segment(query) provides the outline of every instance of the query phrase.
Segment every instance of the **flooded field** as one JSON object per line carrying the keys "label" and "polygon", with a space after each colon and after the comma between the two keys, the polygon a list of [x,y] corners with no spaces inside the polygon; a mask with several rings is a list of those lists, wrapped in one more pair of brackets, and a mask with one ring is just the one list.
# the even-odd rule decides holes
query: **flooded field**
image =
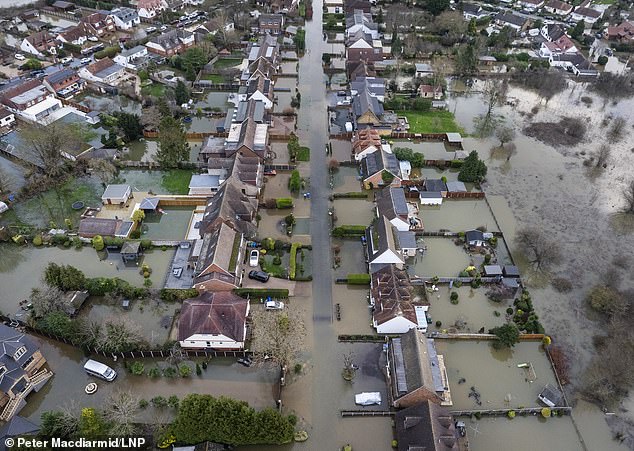
{"label": "flooded field", "polygon": [[167,207],[163,209],[163,213],[156,212],[147,214],[143,224],[142,238],[156,240],[180,240],[185,238],[194,208],[190,207]]}
{"label": "flooded field", "polygon": [[[438,292],[427,293],[430,306],[429,312],[433,320],[430,326],[431,330],[448,330],[455,332],[476,333],[482,328],[488,330],[506,323],[506,308],[513,305],[511,301],[497,302],[490,301],[485,294],[487,290],[486,285],[474,290],[469,285],[464,285],[459,288],[448,289],[448,285],[441,285]],[[450,299],[450,292],[455,292],[459,294],[458,304],[451,304]],[[438,320],[443,324],[439,327],[434,326]],[[495,316],[495,312],[499,312],[499,316]]]}
{"label": "flooded field", "polygon": [[423,153],[425,159],[434,160],[450,160],[454,158],[455,153],[454,149],[447,148],[443,142],[435,142],[403,141],[391,141],[392,148],[408,148],[414,150],[412,151]]}
{"label": "flooded field", "polygon": [[376,216],[376,210],[374,202],[369,199],[334,199],[333,204],[337,220],[334,226],[347,225],[365,225],[369,226]]}
{"label": "flooded field", "polygon": [[362,191],[359,170],[355,167],[340,167],[334,174],[333,179],[334,183],[332,188],[334,193],[358,192]]}
{"label": "flooded field", "polygon": [[408,273],[419,277],[436,275],[440,277],[457,277],[460,271],[464,270],[471,262],[470,256],[466,253],[462,246],[455,245],[452,239],[436,237],[424,237],[424,244],[426,248],[423,254],[419,253],[412,259],[408,260]]}
{"label": "flooded field", "polygon": [[208,92],[205,97],[194,104],[194,108],[202,108],[223,109],[228,106],[227,104],[229,96],[229,93],[225,92]]}
{"label": "flooded field", "polygon": [[[452,409],[456,410],[530,407],[540,407],[537,396],[547,382],[556,386],[556,380],[547,357],[538,342],[523,342],[516,344],[514,348],[499,351],[494,349],[490,342],[435,340],[438,354],[443,354],[447,370],[453,403]],[[522,363],[531,363],[537,377],[533,383],[529,382],[528,370],[516,366]],[[477,404],[474,398],[468,396],[472,386],[481,394],[481,405]]]}
{"label": "flooded field", "polygon": [[123,111],[134,114],[140,115],[142,109],[140,103],[132,100],[124,96],[95,96],[91,94],[83,94],[73,100],[84,106],[96,111],[103,112],[108,112]]}
{"label": "flooded field", "polygon": [[480,227],[484,227],[488,232],[499,231],[492,213],[487,205],[485,200],[448,200],[446,198],[440,206],[420,206],[419,216],[423,220],[425,231],[429,232],[434,231],[448,230],[454,232],[468,231]]}

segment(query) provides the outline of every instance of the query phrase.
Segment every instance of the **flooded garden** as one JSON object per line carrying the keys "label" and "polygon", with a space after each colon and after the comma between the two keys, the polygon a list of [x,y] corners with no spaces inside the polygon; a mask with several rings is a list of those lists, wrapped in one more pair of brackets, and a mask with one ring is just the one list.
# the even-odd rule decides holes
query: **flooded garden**
{"label": "flooded garden", "polygon": [[461,245],[456,245],[453,239],[449,238],[433,237],[425,237],[423,246],[424,252],[418,252],[415,257],[410,258],[406,261],[408,273],[412,276],[425,277],[457,277],[459,273],[472,263],[472,259]]}
{"label": "flooded garden", "polygon": [[376,208],[372,197],[370,196],[366,199],[349,199],[343,198],[333,200],[334,215],[336,216],[335,226],[346,225],[364,225],[369,226],[376,217]]}
{"label": "flooded garden", "polygon": [[437,206],[420,205],[419,216],[423,220],[425,231],[431,232],[436,231],[443,231],[462,232],[471,230],[482,227],[489,232],[499,231],[494,217],[485,200],[469,200],[445,199],[441,205]]}

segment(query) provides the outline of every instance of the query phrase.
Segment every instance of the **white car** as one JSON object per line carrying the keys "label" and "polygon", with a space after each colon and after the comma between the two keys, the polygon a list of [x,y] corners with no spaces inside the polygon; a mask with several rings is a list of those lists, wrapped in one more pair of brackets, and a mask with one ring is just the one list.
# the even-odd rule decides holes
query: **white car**
{"label": "white car", "polygon": [[146,33],[151,33],[156,31],[158,29],[155,27],[151,26],[145,29]]}
{"label": "white car", "polygon": [[164,25],[160,27],[160,31],[165,31],[169,28],[165,25]]}
{"label": "white car", "polygon": [[91,36],[87,38],[89,41],[95,42],[98,42],[99,40],[98,38],[94,36]]}
{"label": "white car", "polygon": [[23,55],[18,53],[19,54],[15,54],[15,58],[16,60],[20,60],[21,61],[26,59],[27,58]]}
{"label": "white car", "polygon": [[71,56],[66,56],[68,57],[61,58],[60,61],[63,64],[67,64],[73,61],[73,57]]}
{"label": "white car", "polygon": [[84,65],[90,64],[92,62],[91,58],[82,58],[80,61],[81,64]]}
{"label": "white car", "polygon": [[252,267],[257,267],[259,263],[259,251],[255,249],[251,250],[249,258],[249,266]]}
{"label": "white car", "polygon": [[270,300],[265,302],[265,309],[268,310],[282,310],[284,307],[284,303],[280,301],[272,300]]}

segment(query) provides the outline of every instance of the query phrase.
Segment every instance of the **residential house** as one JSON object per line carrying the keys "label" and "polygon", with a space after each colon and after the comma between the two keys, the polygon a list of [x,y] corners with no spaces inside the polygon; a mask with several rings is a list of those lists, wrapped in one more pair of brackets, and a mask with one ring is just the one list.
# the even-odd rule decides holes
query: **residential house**
{"label": "residential house", "polygon": [[11,419],[0,428],[0,451],[7,451],[7,447],[5,444],[8,438],[12,438],[28,436],[35,436],[40,432],[40,427],[25,418],[15,414]]}
{"label": "residential house", "polygon": [[133,197],[132,194],[130,185],[120,184],[109,184],[106,188],[101,198],[104,205],[123,205],[127,203],[129,199]]}
{"label": "residential house", "polygon": [[348,75],[348,79],[352,81],[359,77],[363,77],[376,76],[376,72],[368,66],[371,63],[367,63],[365,60],[355,61],[346,60],[346,71]]}
{"label": "residential house", "polygon": [[373,152],[364,157],[361,161],[362,178],[364,187],[367,189],[376,188],[382,186],[387,186],[400,187],[402,180],[398,160],[392,153],[382,150],[379,152]]}
{"label": "residential house", "polygon": [[257,211],[257,200],[252,198],[247,195],[249,189],[244,182],[240,181],[237,177],[229,177],[223,184],[214,196],[207,201],[207,205],[199,229],[202,239],[205,233],[209,233],[219,227],[221,223],[225,223],[238,232],[242,233],[246,237],[250,239],[254,237],[257,231],[257,227],[254,223]]}
{"label": "residential house", "polygon": [[357,77],[355,80],[350,82],[350,87],[351,95],[354,96],[364,91],[366,91],[380,102],[384,102],[385,92],[385,78],[369,77]]}
{"label": "residential house", "polygon": [[55,55],[57,52],[57,48],[59,45],[54,36],[47,31],[40,31],[31,34],[23,40],[20,45],[21,51],[29,53],[36,56],[42,57],[48,54]]}
{"label": "residential house", "polygon": [[15,122],[15,117],[14,113],[10,111],[6,108],[0,106],[0,128],[3,128],[12,126]]}
{"label": "residential house", "polygon": [[419,87],[419,95],[423,98],[427,99],[440,100],[443,98],[443,90],[442,86],[434,86],[427,84],[421,84]]}
{"label": "residential house", "polygon": [[549,58],[549,63],[551,67],[561,67],[578,76],[583,76],[596,77],[599,75],[599,71],[580,53],[571,54],[554,55]]}
{"label": "residential house", "polygon": [[353,134],[352,141],[352,156],[357,161],[363,160],[366,156],[382,149],[386,150],[390,149],[389,144],[383,142],[378,131],[371,128],[367,128],[365,129],[358,130]]}
{"label": "residential house", "polygon": [[543,38],[547,41],[551,42],[555,41],[559,39],[566,34],[564,27],[558,24],[547,24],[540,29],[540,33]]}
{"label": "residential house", "polygon": [[362,10],[356,10],[346,18],[346,29],[345,33],[347,37],[355,34],[360,31],[371,35],[372,39],[378,39],[379,37],[378,25],[373,22],[371,14],[364,13]]}
{"label": "residential house", "polygon": [[113,61],[123,67],[131,70],[138,71],[148,63],[148,51],[146,46],[139,45],[129,49],[125,49],[114,57]]}
{"label": "residential house", "polygon": [[164,56],[171,56],[182,53],[194,45],[194,34],[188,31],[180,29],[176,29],[151,37],[150,39],[146,44],[149,51]]}
{"label": "residential house", "polygon": [[244,183],[243,188],[246,195],[254,198],[259,195],[263,185],[263,177],[264,167],[259,157],[249,156],[237,153],[229,157],[221,156],[214,156],[210,158],[202,158],[207,162],[208,174],[218,176],[222,183],[228,178],[232,176]]}
{"label": "residential house", "polygon": [[242,72],[240,80],[242,84],[247,85],[253,80],[262,77],[266,79],[272,79],[277,73],[277,67],[272,64],[266,57],[260,57],[248,65]]}
{"label": "residential house", "polygon": [[560,0],[548,0],[544,6],[544,10],[549,13],[561,16],[566,16],[570,14],[573,10],[573,6],[567,3]]}
{"label": "residential house", "polygon": [[247,85],[243,87],[244,89],[239,90],[239,100],[244,101],[251,100],[260,101],[263,103],[265,110],[270,110],[273,106],[274,93],[273,90],[273,82],[269,79],[263,76],[258,76],[258,77],[249,81]]}
{"label": "residential house", "polygon": [[564,34],[556,40],[551,42],[546,41],[541,44],[540,48],[538,53],[541,58],[551,58],[552,56],[556,56],[568,54],[575,54],[579,52],[575,44],[568,36]]}
{"label": "residential house", "polygon": [[46,361],[35,342],[24,334],[13,328],[0,324],[0,420],[8,421],[26,405],[26,398],[33,391],[39,391],[53,374],[44,367]]}
{"label": "residential house", "polygon": [[166,7],[165,3],[161,0],[138,0],[137,5],[137,12],[140,17],[146,19],[153,19],[163,11]]}
{"label": "residential house", "polygon": [[241,123],[250,117],[255,122],[259,124],[268,122],[265,102],[254,98],[250,98],[252,99],[240,101],[234,111],[232,118],[234,123]]}
{"label": "residential house", "polygon": [[193,286],[200,291],[230,291],[238,287],[240,282],[237,267],[244,254],[245,244],[242,233],[235,230],[228,223],[221,222],[219,226],[203,236],[192,249],[189,262],[195,266]]}
{"label": "residential house", "polygon": [[519,0],[520,6],[524,8],[524,9],[528,11],[533,12],[539,9],[544,6],[545,0]]}
{"label": "residential house", "polygon": [[246,319],[249,313],[249,301],[230,292],[203,292],[197,297],[183,301],[178,324],[178,339],[182,348],[187,349],[206,349],[239,350],[244,348],[247,332]]}
{"label": "residential house", "polygon": [[88,35],[99,37],[107,36],[111,33],[115,32],[116,28],[114,19],[112,15],[106,12],[98,11],[81,18],[81,24]]}
{"label": "residential house", "polygon": [[85,83],[79,76],[75,70],[68,68],[53,73],[45,77],[42,83],[58,96],[57,97],[66,100],[70,99],[80,92],[84,89]]}
{"label": "residential house", "polygon": [[488,14],[480,5],[476,4],[466,3],[462,3],[462,10],[465,20],[470,21],[472,18],[477,20],[488,16]]}
{"label": "residential house", "polygon": [[571,18],[577,22],[582,21],[586,24],[590,24],[591,25],[598,21],[602,16],[603,12],[587,7],[577,7],[572,13]]}
{"label": "residential house", "polygon": [[346,51],[347,61],[352,63],[362,61],[368,63],[372,63],[383,59],[383,47],[381,41],[373,38],[369,33],[359,30],[359,31],[349,36],[347,40]]}
{"label": "residential house", "polygon": [[12,112],[26,121],[46,124],[46,118],[55,111],[63,107],[60,100],[56,98],[54,94],[50,92],[40,79],[33,79],[21,83],[11,88],[4,90],[0,95],[0,101]]}
{"label": "residential house", "polygon": [[499,12],[495,17],[495,22],[499,27],[503,27],[507,26],[513,29],[517,32],[521,32],[525,30],[528,25],[528,21],[526,18],[514,14],[509,12]]}
{"label": "residential house", "polygon": [[347,0],[344,4],[344,13],[347,15],[353,14],[355,10],[359,10],[366,14],[372,13],[371,12],[372,3],[368,0]]}
{"label": "residential house", "polygon": [[465,233],[465,242],[468,248],[475,248],[475,249],[483,247],[485,242],[485,237],[483,232],[479,230],[470,230]]}
{"label": "residential house", "polygon": [[401,268],[404,263],[406,258],[415,256],[417,249],[416,239],[414,232],[406,231],[400,231],[394,227],[387,217],[379,217],[375,223],[366,229],[367,249],[370,273],[374,272],[387,264],[394,264]]}
{"label": "residential house", "polygon": [[257,30],[260,34],[269,34],[275,36],[277,36],[281,34],[284,28],[284,16],[281,14],[262,14],[257,19],[258,23]]}
{"label": "residential house", "polygon": [[57,34],[56,39],[62,43],[69,43],[75,45],[80,46],[84,45],[88,37],[85,30],[82,26],[75,26],[68,28]]}
{"label": "residential house", "polygon": [[352,113],[358,128],[364,128],[382,125],[384,111],[382,103],[366,89],[367,90],[363,90],[353,97],[352,102]]}
{"label": "residential house", "polygon": [[140,18],[136,10],[126,7],[114,8],[111,12],[110,12],[114,20],[115,25],[117,29],[126,31],[130,30],[136,26],[140,23]]}
{"label": "residential house", "polygon": [[426,401],[396,412],[394,419],[396,433],[397,451],[411,451],[415,450],[436,451],[457,451],[462,449],[457,442],[460,434],[457,430],[456,424],[450,412],[430,401]]}
{"label": "residential house", "polygon": [[416,216],[417,210],[416,205],[407,202],[405,196],[405,192],[403,188],[387,187],[375,192],[375,199],[377,207],[377,217],[386,217],[394,228],[400,231],[409,231],[412,227],[422,228],[422,221]]}
{"label": "residential house", "polygon": [[263,161],[266,157],[268,153],[268,124],[264,123],[257,123],[251,118],[247,118],[241,123],[231,124],[228,135],[225,141],[224,152],[224,156],[231,156],[238,153],[248,156],[257,157]]}
{"label": "residential house", "polygon": [[625,43],[631,43],[634,39],[634,22],[625,21],[617,26],[607,28],[607,38],[610,40],[614,40],[619,41]]}
{"label": "residential house", "polygon": [[425,77],[432,76],[434,75],[434,71],[431,65],[427,63],[416,63],[415,65],[416,77]]}
{"label": "residential house", "polygon": [[402,335],[389,341],[388,356],[388,385],[391,391],[393,406],[397,408],[406,408],[430,401],[436,405],[447,406],[452,405],[447,373],[444,363],[444,357],[436,352],[434,339],[428,339],[420,329],[412,328]]}
{"label": "residential house", "polygon": [[118,64],[108,57],[106,57],[80,69],[79,70],[79,76],[82,78],[92,82],[102,83],[107,85],[114,86],[118,85],[125,73],[125,68]]}
{"label": "residential house", "polygon": [[250,42],[248,45],[246,54],[248,63],[250,65],[260,58],[266,58],[273,66],[277,67],[279,64],[281,59],[280,52],[280,46],[275,36],[266,35],[259,38],[257,42]]}
{"label": "residential house", "polygon": [[426,179],[424,185],[424,191],[419,191],[419,198],[421,205],[441,205],[444,197],[446,197],[447,193],[447,186],[445,182],[440,179]]}
{"label": "residential house", "polygon": [[419,329],[425,333],[427,329],[427,319],[426,315],[429,305],[414,305],[413,300],[413,289],[406,271],[398,268],[393,264],[386,264],[371,274],[370,300],[372,307],[372,318],[373,326],[379,334],[403,334],[412,329]]}
{"label": "residential house", "polygon": [[76,9],[76,4],[61,0],[56,0],[51,6],[56,10],[62,12],[70,13],[72,11]]}

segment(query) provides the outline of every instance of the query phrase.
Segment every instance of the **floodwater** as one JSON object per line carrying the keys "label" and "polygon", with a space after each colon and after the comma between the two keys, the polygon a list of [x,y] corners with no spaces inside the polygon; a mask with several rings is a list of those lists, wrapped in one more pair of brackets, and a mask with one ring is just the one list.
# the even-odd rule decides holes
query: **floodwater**
{"label": "floodwater", "polygon": [[376,332],[372,325],[372,318],[370,306],[368,301],[369,287],[365,286],[351,286],[344,284],[337,284],[333,286],[333,302],[340,305],[340,312],[341,320],[335,320],[335,328],[338,334],[372,334]]}
{"label": "floodwater", "polygon": [[[124,183],[130,185],[133,191],[142,192],[152,192],[156,194],[179,194],[176,192],[170,192],[169,187],[170,177],[185,177],[185,174],[193,173],[193,171],[183,170],[159,171],[161,170],[142,170],[130,169],[128,170],[121,170],[118,175],[117,183]],[[181,187],[176,187],[180,189]]]}
{"label": "floodwater", "polygon": [[499,231],[494,217],[485,200],[463,200],[445,199],[441,206],[420,206],[419,217],[421,217],[426,231],[430,232],[435,231],[448,230],[454,232],[468,231],[480,227],[485,227],[488,232]]}
{"label": "floodwater", "polygon": [[339,248],[339,253],[334,256],[339,258],[339,266],[334,270],[334,278],[344,278],[351,273],[363,273],[367,272],[367,268],[365,252],[366,252],[365,248],[362,244],[360,239],[357,238],[353,239],[332,239],[333,249],[335,246]]}
{"label": "floodwater", "polygon": [[457,277],[460,272],[470,265],[471,261],[469,256],[462,246],[455,245],[452,238],[430,237],[424,237],[424,244],[426,250],[421,254],[420,252],[413,258],[408,261],[408,274],[422,277]]}
{"label": "floodwater", "polygon": [[281,63],[281,67],[282,73],[287,74],[297,74],[298,72],[297,70],[299,65],[297,62],[293,61],[286,61]]}
{"label": "floodwater", "polygon": [[80,101],[77,100],[80,104],[96,111],[103,112],[125,111],[126,112],[140,115],[142,108],[140,103],[123,96],[112,96],[104,95],[99,97],[87,94],[82,96]]}
{"label": "floodwater", "polygon": [[333,202],[336,218],[335,226],[346,225],[364,225],[369,226],[376,216],[376,211],[374,202],[369,199],[335,199]]}
{"label": "floodwater", "polygon": [[216,121],[208,117],[204,116],[201,117],[191,116],[191,122],[183,124],[187,132],[198,133],[207,133],[216,131]]}
{"label": "floodwater", "polygon": [[434,160],[450,160],[454,158],[455,154],[455,150],[448,151],[443,142],[430,142],[426,141],[422,142],[412,141],[390,141],[393,148],[409,148],[416,152],[423,153],[425,159]]}
{"label": "floodwater", "polygon": [[176,240],[185,239],[194,208],[190,207],[170,207],[168,208],[163,208],[163,213],[158,212],[146,214],[146,218],[143,223],[142,238],[156,240]]}
{"label": "floodwater", "polygon": [[[334,182],[333,191],[337,193],[356,192],[362,191],[360,177],[358,168],[354,167],[341,167],[334,173],[333,180]],[[372,197],[372,193],[369,191],[369,197]]]}
{"label": "floodwater", "polygon": [[208,92],[204,99],[194,104],[194,108],[208,108],[219,109],[223,110],[228,106],[227,103],[229,97],[229,93],[225,92]]}
{"label": "floodwater", "polygon": [[10,160],[0,156],[0,174],[8,179],[3,183],[7,184],[11,191],[16,192],[26,184],[26,182],[23,168]]}
{"label": "floodwater", "polygon": [[332,158],[338,161],[350,161],[351,157],[352,147],[350,140],[334,140],[333,138],[330,142],[332,149]]}
{"label": "floodwater", "polygon": [[[144,280],[137,267],[124,267],[121,259],[118,254],[112,254],[104,260],[100,260],[99,255],[95,250],[89,247],[84,247],[80,250],[51,247],[36,248],[32,247],[19,247],[7,244],[0,244],[0,253],[3,257],[0,261],[0,310],[4,313],[12,313],[17,311],[19,302],[29,297],[32,289],[42,286],[41,277],[48,263],[54,262],[60,265],[72,265],[82,270],[87,277],[118,277],[127,281],[136,286],[142,286]],[[151,279],[156,283],[164,277],[174,252],[173,248],[165,251],[155,249],[144,253],[144,262],[148,263],[153,270]]]}
{"label": "floodwater", "polygon": [[288,143],[281,141],[273,141],[269,143],[274,156],[273,160],[274,164],[288,164],[289,160]]}

